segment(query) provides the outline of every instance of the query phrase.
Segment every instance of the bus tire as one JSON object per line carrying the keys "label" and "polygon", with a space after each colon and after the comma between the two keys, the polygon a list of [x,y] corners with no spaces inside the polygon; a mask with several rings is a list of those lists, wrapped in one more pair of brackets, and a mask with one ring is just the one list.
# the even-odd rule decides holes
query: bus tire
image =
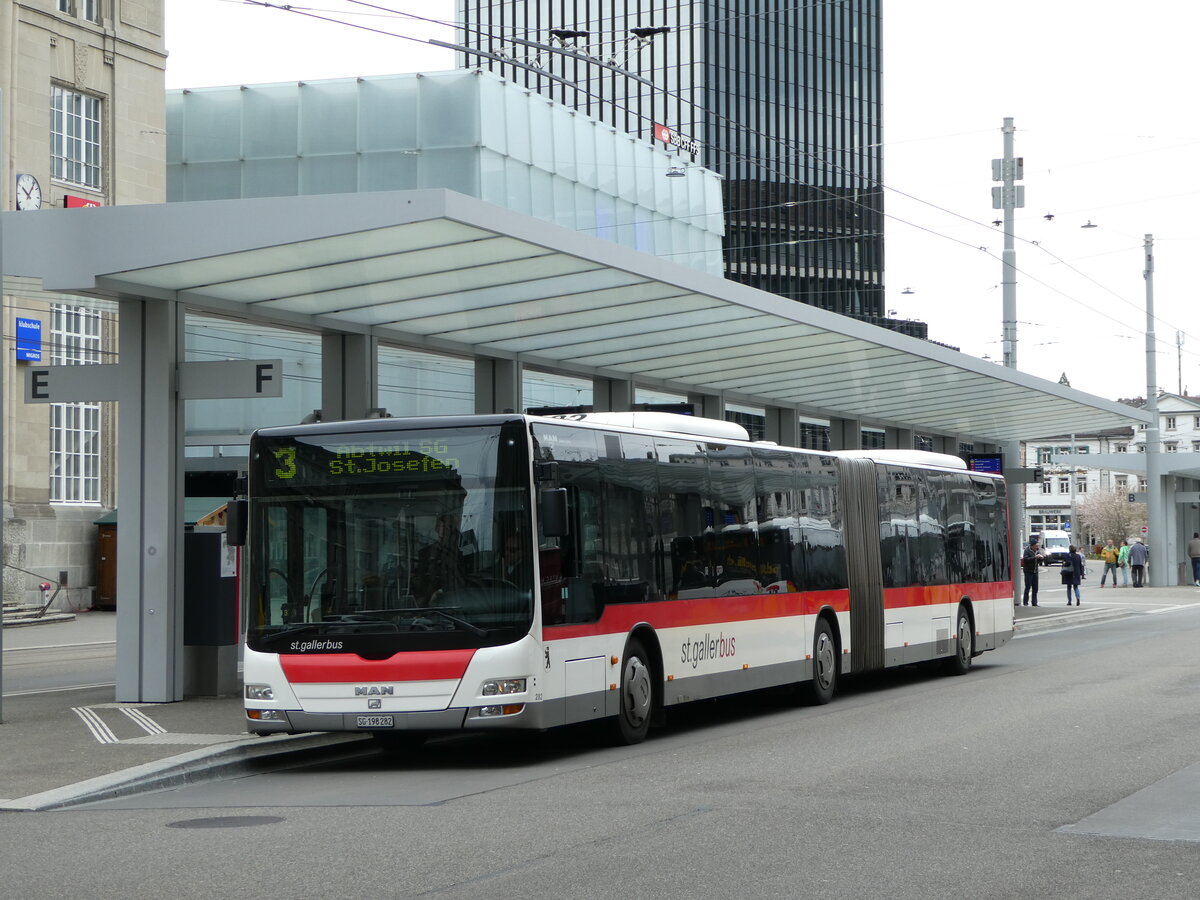
{"label": "bus tire", "polygon": [[630,745],[642,742],[648,734],[654,705],[653,671],[650,664],[650,659],[641,641],[632,637],[627,644],[623,661],[619,689],[619,707],[616,718],[614,737],[621,743]]}
{"label": "bus tire", "polygon": [[960,603],[957,613],[955,635],[955,647],[953,656],[946,660],[946,670],[949,674],[958,675],[964,675],[971,669],[974,652],[974,635],[970,615],[965,605]]}
{"label": "bus tire", "polygon": [[812,668],[812,679],[805,684],[802,694],[805,701],[811,705],[825,705],[833,699],[837,689],[839,656],[836,642],[827,618],[818,618],[815,625],[813,637]]}

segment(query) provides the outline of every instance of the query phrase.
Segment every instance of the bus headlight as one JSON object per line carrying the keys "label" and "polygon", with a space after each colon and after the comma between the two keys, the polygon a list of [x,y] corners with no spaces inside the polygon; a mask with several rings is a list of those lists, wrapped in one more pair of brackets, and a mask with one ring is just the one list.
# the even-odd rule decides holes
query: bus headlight
{"label": "bus headlight", "polygon": [[503,695],[525,693],[527,682],[526,678],[510,678],[485,681],[482,686],[481,695],[486,696]]}
{"label": "bus headlight", "polygon": [[246,684],[244,688],[244,695],[246,700],[267,701],[272,701],[274,697],[272,686],[265,684]]}

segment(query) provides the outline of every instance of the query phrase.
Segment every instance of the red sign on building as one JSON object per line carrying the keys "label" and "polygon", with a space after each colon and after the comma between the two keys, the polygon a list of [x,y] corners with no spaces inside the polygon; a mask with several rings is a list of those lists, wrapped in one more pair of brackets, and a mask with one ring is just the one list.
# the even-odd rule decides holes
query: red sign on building
{"label": "red sign on building", "polygon": [[76,208],[99,207],[102,205],[100,201],[72,195],[64,195],[65,208]]}

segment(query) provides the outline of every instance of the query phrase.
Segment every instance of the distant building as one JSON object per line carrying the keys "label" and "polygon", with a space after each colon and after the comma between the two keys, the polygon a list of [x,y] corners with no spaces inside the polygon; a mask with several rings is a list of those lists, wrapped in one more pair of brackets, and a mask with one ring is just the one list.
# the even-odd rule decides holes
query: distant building
{"label": "distant building", "polygon": [[460,53],[460,65],[487,68],[649,142],[673,149],[685,174],[692,164],[704,165],[724,176],[725,277],[790,298],[925,339],[926,323],[888,319],[884,305],[881,73],[881,3],[877,0],[792,4],[715,3],[710,0],[624,0],[597,6],[566,5],[548,0],[478,0],[460,5],[460,43],[480,53]]}
{"label": "distant building", "polygon": [[[1110,429],[1097,433],[1053,436],[1025,443],[1025,466],[1041,466],[1045,474],[1043,481],[1025,486],[1025,535],[1047,529],[1059,529],[1072,520],[1072,504],[1092,492],[1110,490],[1144,499],[1147,483],[1144,455],[1146,451],[1146,427]],[[1181,474],[1200,471],[1200,398],[1162,392],[1158,397],[1160,453],[1173,455],[1169,466]],[[1121,399],[1132,407],[1145,408],[1145,398]],[[1118,461],[1123,453],[1130,456],[1130,466],[1125,470]],[[1069,463],[1053,459],[1069,455],[1078,457]],[[1096,465],[1087,464],[1086,457],[1099,458]],[[1189,465],[1189,454],[1195,454],[1195,465]],[[1086,541],[1097,537],[1084,535]]]}

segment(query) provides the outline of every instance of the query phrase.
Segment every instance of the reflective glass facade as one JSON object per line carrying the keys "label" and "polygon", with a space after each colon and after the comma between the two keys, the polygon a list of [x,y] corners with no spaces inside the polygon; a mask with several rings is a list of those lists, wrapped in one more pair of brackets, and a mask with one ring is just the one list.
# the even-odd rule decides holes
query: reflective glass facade
{"label": "reflective glass facade", "polygon": [[531,0],[461,0],[459,42],[494,57],[459,54],[462,65],[487,67],[652,143],[669,127],[681,160],[709,167],[724,176],[725,277],[810,304],[883,324],[883,226],[880,71],[880,0],[798,3],[781,0]]}

